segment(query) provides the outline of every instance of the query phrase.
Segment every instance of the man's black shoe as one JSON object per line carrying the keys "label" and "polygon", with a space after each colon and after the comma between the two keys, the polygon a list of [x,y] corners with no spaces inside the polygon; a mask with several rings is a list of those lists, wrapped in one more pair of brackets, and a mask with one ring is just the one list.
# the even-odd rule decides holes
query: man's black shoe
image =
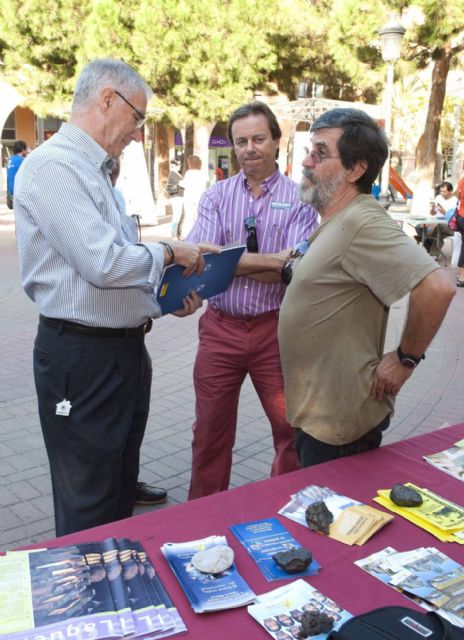
{"label": "man's black shoe", "polygon": [[150,505],[154,505],[162,503],[166,501],[167,497],[167,491],[162,488],[151,486],[143,482],[137,482],[137,489],[135,501],[136,504]]}

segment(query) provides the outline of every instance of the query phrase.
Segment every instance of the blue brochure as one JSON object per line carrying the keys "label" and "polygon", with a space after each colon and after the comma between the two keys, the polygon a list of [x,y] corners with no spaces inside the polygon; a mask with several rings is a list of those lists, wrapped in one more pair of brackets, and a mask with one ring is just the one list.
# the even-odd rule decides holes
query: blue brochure
{"label": "blue brochure", "polygon": [[230,530],[244,546],[268,581],[291,579],[313,575],[320,569],[320,565],[314,558],[308,568],[298,573],[290,574],[279,567],[272,557],[276,553],[288,550],[293,547],[302,547],[276,518],[261,520],[231,526]]}
{"label": "blue brochure", "polygon": [[205,267],[202,275],[193,275],[187,278],[183,276],[184,267],[177,265],[169,265],[165,270],[157,292],[157,301],[160,306],[163,315],[183,308],[183,299],[192,291],[196,291],[203,300],[226,290],[232,281],[237,264],[246,247],[243,246],[224,248],[219,254],[209,253],[204,253]]}
{"label": "blue brochure", "polygon": [[220,545],[227,545],[226,537],[213,535],[203,539],[181,543],[166,543],[160,548],[185,593],[194,611],[200,613],[215,611],[243,606],[255,600],[256,596],[239,573],[234,564],[228,569],[218,574],[209,574],[198,571],[191,562],[193,556],[199,551]]}

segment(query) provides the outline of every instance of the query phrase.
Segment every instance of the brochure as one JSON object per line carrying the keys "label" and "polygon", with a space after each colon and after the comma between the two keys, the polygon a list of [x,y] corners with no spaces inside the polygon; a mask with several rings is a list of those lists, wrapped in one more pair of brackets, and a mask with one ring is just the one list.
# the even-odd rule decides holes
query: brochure
{"label": "brochure", "polygon": [[394,548],[389,547],[366,558],[356,561],[355,564],[386,584],[394,588],[427,609],[435,611],[457,626],[464,627],[464,567],[448,557],[437,549],[432,547],[414,549],[406,552],[397,552]]}
{"label": "brochure", "polygon": [[437,453],[424,456],[423,457],[428,463],[445,472],[459,480],[464,482],[464,438],[453,445],[455,446]]}
{"label": "brochure", "polygon": [[363,504],[351,498],[338,494],[329,488],[310,485],[293,495],[290,500],[278,513],[307,527],[305,513],[308,506],[316,502],[323,501],[333,516],[333,522],[330,526],[328,537],[350,545],[362,545],[382,527],[393,519],[393,517],[379,510]]}
{"label": "brochure", "polygon": [[237,264],[246,246],[225,247],[220,253],[204,253],[205,267],[203,274],[199,275],[194,274],[187,278],[183,275],[184,267],[174,264],[165,268],[162,279],[157,291],[157,301],[161,308],[162,315],[176,311],[183,307],[183,300],[189,292],[196,291],[203,300],[226,290],[232,281]]}
{"label": "brochure", "polygon": [[423,502],[420,506],[412,508],[398,506],[390,500],[390,490],[379,490],[377,497],[373,499],[383,506],[396,513],[432,534],[443,542],[456,542],[464,545],[464,508],[424,488],[420,488],[410,482],[405,484],[421,494]]}
{"label": "brochure", "polygon": [[[317,610],[324,613],[333,618],[335,631],[346,621],[353,616],[320,592],[300,578],[294,582],[257,597],[255,603],[248,607],[248,613],[276,640],[292,640],[300,637],[300,623],[304,612]],[[311,637],[311,640],[322,640],[327,638],[328,632]]]}
{"label": "brochure", "polygon": [[244,546],[268,581],[287,579],[293,579],[297,577],[314,575],[320,568],[320,564],[313,558],[311,564],[303,571],[297,573],[289,574],[277,565],[272,556],[279,552],[288,551],[291,547],[302,547],[276,518],[266,519],[232,526],[229,528]]}
{"label": "brochure", "polygon": [[97,640],[122,638],[128,636],[135,638],[157,638],[185,631],[185,625],[176,623],[171,615],[166,621],[158,614],[157,607],[161,602],[159,595],[147,589],[144,582],[146,567],[133,548],[137,547],[144,553],[140,544],[124,540],[109,539],[102,542],[91,542],[49,549],[9,552],[0,558],[0,640],[62,640]]}
{"label": "brochure", "polygon": [[162,546],[161,550],[190,602],[193,609],[196,613],[209,612],[238,607],[248,604],[255,599],[255,594],[238,572],[234,564],[227,570],[219,574],[209,574],[203,573],[194,568],[191,562],[193,555],[199,551],[219,545],[228,545],[225,536],[214,535],[203,539],[179,543],[167,543]]}
{"label": "brochure", "polygon": [[122,568],[122,574],[128,596],[135,628],[135,635],[142,637],[160,632],[163,626],[162,622],[155,609],[158,599],[153,603],[152,598],[153,594],[148,592],[144,578],[144,568],[136,553],[130,540],[120,538],[117,542],[119,549],[119,557]]}
{"label": "brochure", "polygon": [[143,575],[147,589],[150,594],[158,616],[162,620],[163,629],[154,636],[157,638],[166,637],[186,632],[187,628],[184,623],[177,609],[173,604],[154,568],[142,546],[139,542],[133,542],[133,546],[136,551],[137,557],[143,567]]}

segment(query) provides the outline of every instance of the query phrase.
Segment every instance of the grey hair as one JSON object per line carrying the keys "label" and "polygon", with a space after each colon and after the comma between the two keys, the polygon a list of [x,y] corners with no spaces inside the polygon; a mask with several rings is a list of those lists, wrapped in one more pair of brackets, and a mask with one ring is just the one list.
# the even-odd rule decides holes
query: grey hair
{"label": "grey hair", "polygon": [[72,110],[88,106],[93,102],[104,88],[109,87],[120,91],[129,95],[143,91],[148,101],[152,97],[152,91],[144,79],[131,67],[122,61],[109,58],[104,59],[97,59],[90,62],[84,67],[78,78],[75,88],[72,106]]}

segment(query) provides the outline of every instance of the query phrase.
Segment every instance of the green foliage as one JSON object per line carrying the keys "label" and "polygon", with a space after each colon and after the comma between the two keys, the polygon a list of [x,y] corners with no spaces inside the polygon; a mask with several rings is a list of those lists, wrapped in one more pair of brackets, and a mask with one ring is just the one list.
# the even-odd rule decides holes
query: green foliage
{"label": "green foliage", "polygon": [[231,0],[221,3],[204,2],[195,4],[184,0],[143,0],[135,18],[135,29],[132,40],[134,54],[141,61],[140,70],[154,88],[159,105],[166,109],[173,118],[185,120],[192,116],[198,119],[207,120],[224,117],[233,105],[252,95],[252,90],[274,68],[276,56],[266,37],[266,25],[270,16],[270,3],[263,0]]}
{"label": "green foliage", "polygon": [[81,34],[76,26],[81,24],[88,11],[88,0],[22,0],[2,0],[0,16],[0,41],[4,43],[2,51],[4,77],[14,85],[26,98],[26,104],[32,105],[39,116],[59,110],[68,99],[72,88],[78,49],[81,43]]}
{"label": "green foliage", "polygon": [[0,54],[2,74],[26,97],[26,103],[40,115],[59,112],[70,99],[76,76],[84,63],[95,57],[110,56],[121,58],[139,70],[156,92],[153,105],[163,110],[163,117],[179,125],[193,120],[209,121],[225,118],[235,106],[251,98],[255,90],[265,93],[283,92],[293,99],[298,81],[324,85],[326,98],[378,102],[385,82],[385,68],[378,45],[378,29],[387,19],[393,7],[407,16],[421,17],[408,25],[401,62],[396,65],[396,78],[431,60],[441,46],[450,46],[462,36],[464,25],[464,3],[460,0],[438,3],[434,0],[386,0],[374,3],[363,0],[204,0],[132,0],[131,4],[119,0],[0,0]]}
{"label": "green foliage", "polygon": [[134,26],[134,14],[140,3],[136,0],[132,0],[128,3],[111,0],[93,0],[88,14],[83,25],[84,38],[79,53],[79,60],[83,62],[100,57],[110,57],[119,58],[130,64],[134,64],[131,42]]}

